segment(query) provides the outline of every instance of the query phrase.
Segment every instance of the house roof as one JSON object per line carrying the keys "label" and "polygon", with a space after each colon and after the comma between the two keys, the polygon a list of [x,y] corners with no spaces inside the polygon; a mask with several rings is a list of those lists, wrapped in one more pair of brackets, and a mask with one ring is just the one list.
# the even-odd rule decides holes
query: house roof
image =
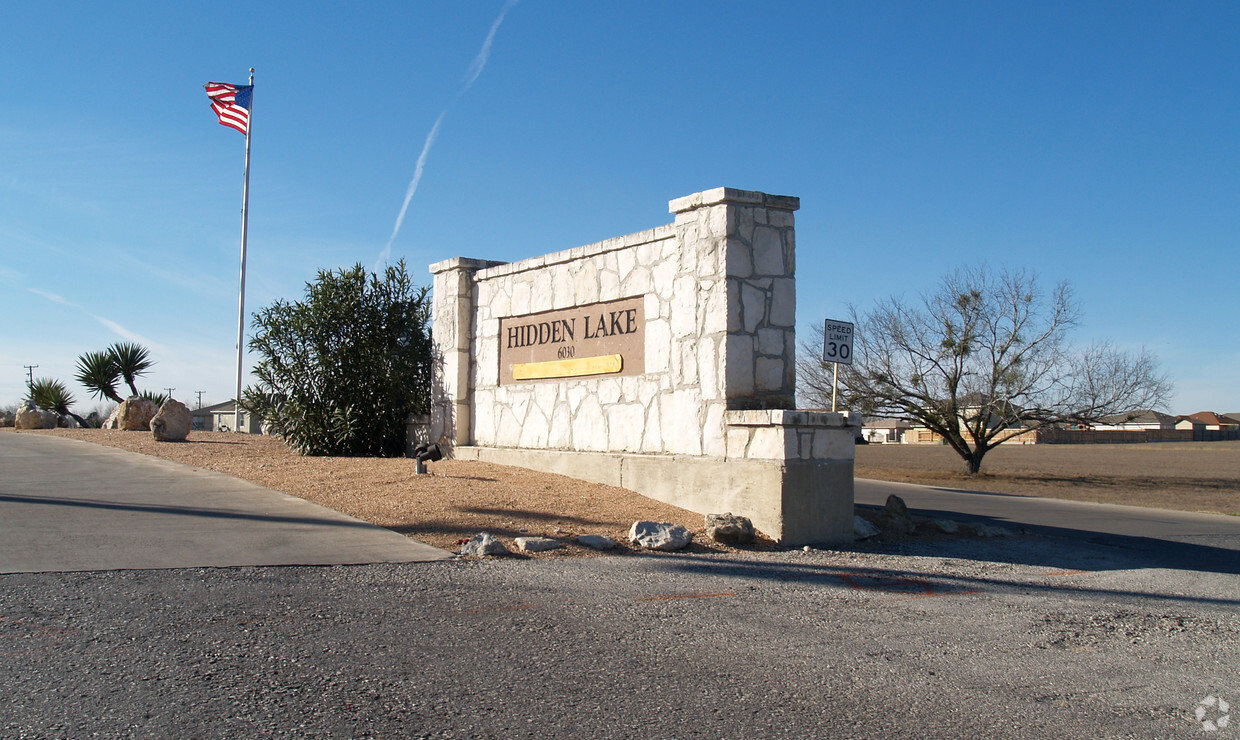
{"label": "house roof", "polygon": [[1174,423],[1178,418],[1174,416],[1150,409],[1143,409],[1124,414],[1113,415],[1099,419],[1101,423],[1112,425],[1127,424],[1155,424]]}
{"label": "house roof", "polygon": [[1201,411],[1187,416],[1192,419],[1208,425],[1235,425],[1240,424],[1240,421],[1228,415],[1220,415],[1214,412],[1208,411]]}
{"label": "house roof", "polygon": [[213,413],[232,412],[235,408],[235,402],[231,400],[198,408],[192,410],[192,415],[209,415]]}
{"label": "house roof", "polygon": [[913,426],[907,421],[898,419],[886,418],[873,418],[871,419],[866,419],[863,425],[864,429],[909,429]]}

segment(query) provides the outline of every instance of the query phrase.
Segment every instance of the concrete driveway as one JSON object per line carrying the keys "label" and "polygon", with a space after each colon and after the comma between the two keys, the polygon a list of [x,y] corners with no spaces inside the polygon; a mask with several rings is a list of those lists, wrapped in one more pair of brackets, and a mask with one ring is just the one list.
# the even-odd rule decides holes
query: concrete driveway
{"label": "concrete driveway", "polygon": [[335,511],[222,474],[79,441],[30,434],[2,433],[0,437],[0,573],[269,565],[318,565],[429,561],[450,558],[449,553]]}

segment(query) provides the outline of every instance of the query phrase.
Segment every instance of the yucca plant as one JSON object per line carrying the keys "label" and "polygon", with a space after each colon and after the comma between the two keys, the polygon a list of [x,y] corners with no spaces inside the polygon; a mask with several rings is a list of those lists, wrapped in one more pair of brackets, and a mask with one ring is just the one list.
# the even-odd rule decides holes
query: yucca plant
{"label": "yucca plant", "polygon": [[71,411],[70,407],[75,403],[75,399],[65,384],[58,380],[47,378],[39,378],[28,385],[28,399],[41,409],[54,412],[62,416],[70,416],[84,428],[92,427],[86,420]]}
{"label": "yucca plant", "polygon": [[116,343],[102,351],[88,352],[80,356],[78,360],[76,379],[100,400],[108,399],[118,403],[124,400],[119,394],[118,387],[122,380],[128,387],[131,397],[143,396],[136,387],[136,379],[146,373],[154,364],[147,349],[135,343]]}
{"label": "yucca plant", "polygon": [[162,406],[170,397],[161,393],[155,393],[148,391],[144,391],[140,394],[140,398],[150,401],[158,408]]}
{"label": "yucca plant", "polygon": [[109,400],[119,403],[123,400],[117,392],[117,386],[121,373],[111,352],[105,351],[86,352],[78,358],[76,380],[89,390],[92,396],[96,397],[100,400]]}
{"label": "yucca plant", "polygon": [[135,384],[137,377],[144,375],[154,363],[150,358],[149,351],[145,348],[135,343],[115,343],[108,350],[112,355],[119,373],[129,387],[132,396],[140,396]]}

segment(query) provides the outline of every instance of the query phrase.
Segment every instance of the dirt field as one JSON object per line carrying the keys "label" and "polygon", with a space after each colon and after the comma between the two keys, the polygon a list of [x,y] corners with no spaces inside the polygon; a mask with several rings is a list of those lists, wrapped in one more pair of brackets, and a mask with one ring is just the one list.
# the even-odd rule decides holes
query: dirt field
{"label": "dirt field", "polygon": [[1159,443],[1116,445],[1003,445],[987,453],[980,476],[965,476],[961,459],[949,447],[934,445],[861,445],[857,447],[855,473],[857,477],[966,489],[1116,504],[1240,515],[1240,442],[1207,442],[1199,443]]}

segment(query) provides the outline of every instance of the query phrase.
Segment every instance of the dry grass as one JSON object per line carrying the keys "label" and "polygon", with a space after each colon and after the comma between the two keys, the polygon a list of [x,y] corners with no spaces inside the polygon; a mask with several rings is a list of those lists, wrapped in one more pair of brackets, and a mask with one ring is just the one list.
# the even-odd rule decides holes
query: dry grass
{"label": "dry grass", "polygon": [[1116,445],[1004,445],[986,454],[980,476],[966,476],[961,459],[948,447],[933,445],[858,445],[855,470],[857,477],[966,489],[1104,503],[1240,515],[1240,442],[1206,442],[1198,443],[1159,443]]}
{"label": "dry grass", "polygon": [[[416,475],[414,460],[400,458],[305,457],[293,453],[277,438],[245,434],[194,432],[182,443],[156,442],[149,432],[60,429],[18,432],[66,437],[124,449],[227,474],[319,504],[448,550],[456,550],[459,542],[484,530],[509,541],[518,536],[544,536],[558,538],[566,547],[538,556],[554,557],[595,554],[574,542],[577,534],[602,534],[626,543],[629,526],[638,519],[678,523],[695,532],[695,542],[704,543],[703,516],[625,490],[561,476],[479,462],[445,460],[428,464],[429,475]],[[692,546],[698,551],[730,549],[712,542]]]}

